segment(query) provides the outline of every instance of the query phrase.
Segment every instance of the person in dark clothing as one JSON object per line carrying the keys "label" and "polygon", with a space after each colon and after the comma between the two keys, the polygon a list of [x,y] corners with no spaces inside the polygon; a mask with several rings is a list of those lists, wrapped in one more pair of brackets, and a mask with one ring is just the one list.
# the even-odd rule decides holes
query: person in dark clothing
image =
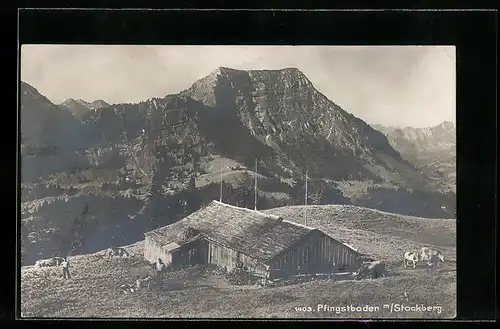
{"label": "person in dark clothing", "polygon": [[66,257],[61,264],[62,269],[63,273],[63,278],[66,279],[71,279],[71,275],[69,271],[69,269],[70,265],[67,257]]}
{"label": "person in dark clothing", "polygon": [[159,278],[163,278],[164,276],[165,271],[165,267],[166,267],[162,260],[159,257],[156,264],[157,276]]}

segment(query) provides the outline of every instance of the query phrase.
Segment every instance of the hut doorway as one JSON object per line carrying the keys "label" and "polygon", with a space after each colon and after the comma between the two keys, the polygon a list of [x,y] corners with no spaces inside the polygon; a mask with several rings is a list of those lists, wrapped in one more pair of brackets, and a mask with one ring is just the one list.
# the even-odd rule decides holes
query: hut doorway
{"label": "hut doorway", "polygon": [[198,248],[193,248],[188,251],[187,257],[187,261],[188,265],[193,266],[191,265],[201,264],[201,260],[199,256],[201,254],[198,252]]}
{"label": "hut doorway", "polygon": [[311,273],[315,271],[314,265],[313,252],[312,247],[309,245],[304,249],[303,254],[303,262],[302,271],[305,273]]}

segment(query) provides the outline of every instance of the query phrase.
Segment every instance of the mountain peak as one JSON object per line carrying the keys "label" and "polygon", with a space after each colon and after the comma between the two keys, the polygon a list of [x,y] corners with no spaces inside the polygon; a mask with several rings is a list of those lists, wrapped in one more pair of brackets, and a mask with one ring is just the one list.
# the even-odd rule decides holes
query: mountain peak
{"label": "mountain peak", "polygon": [[21,81],[20,86],[19,93],[23,96],[39,100],[45,104],[48,105],[53,105],[51,101],[41,94],[36,88],[29,84],[25,82]]}
{"label": "mountain peak", "polygon": [[76,100],[72,98],[68,98],[63,102],[60,105],[61,108],[66,110],[70,112],[74,117],[80,120],[90,109],[91,108],[91,104],[81,99]]}
{"label": "mountain peak", "polygon": [[220,66],[213,71],[208,75],[212,75],[225,74],[230,73],[234,73],[238,72],[240,73],[245,72],[250,74],[255,73],[280,73],[297,74],[302,76],[306,76],[304,74],[299,68],[295,67],[287,67],[279,69],[259,69],[245,70],[232,68],[228,67]]}
{"label": "mountain peak", "polygon": [[273,69],[253,70],[249,70],[248,73],[250,77],[258,80],[277,79],[284,82],[288,82],[288,84],[292,84],[296,82],[303,86],[307,86],[311,87],[312,84],[305,74],[299,69],[295,67],[287,67],[280,69]]}
{"label": "mountain peak", "polygon": [[447,130],[450,130],[455,129],[455,125],[453,121],[443,121],[442,123],[437,126],[440,127],[441,127]]}
{"label": "mountain peak", "polygon": [[277,69],[261,69],[249,70],[249,72],[271,72],[290,73],[297,73],[304,74],[296,67],[283,67],[285,68]]}
{"label": "mountain peak", "polygon": [[277,86],[281,86],[290,93],[300,89],[316,92],[313,85],[305,75],[296,67],[287,67],[279,69],[271,69],[243,70],[220,66],[206,76],[193,83],[190,87],[179,94],[188,96],[208,106],[214,106],[218,105],[224,107],[229,104],[222,105],[227,101],[232,102],[230,98],[237,94],[249,96],[259,92],[258,88],[263,88],[271,90]]}
{"label": "mountain peak", "polygon": [[60,105],[69,106],[78,104],[82,104],[80,102],[75,99],[71,98],[68,98],[64,100]]}
{"label": "mountain peak", "polygon": [[93,108],[97,108],[97,109],[110,106],[110,104],[109,104],[103,100],[96,100],[90,103],[90,104]]}
{"label": "mountain peak", "polygon": [[235,69],[228,67],[220,66],[214,71],[218,73],[226,72],[237,71],[242,71],[240,70]]}
{"label": "mountain peak", "polygon": [[76,100],[78,101],[77,102],[83,105],[90,105],[90,103],[80,98]]}
{"label": "mountain peak", "polygon": [[68,108],[79,108],[80,111],[83,111],[84,109],[85,108],[89,110],[94,109],[98,109],[110,106],[109,104],[102,100],[96,100],[92,102],[84,101],[86,100],[80,99],[68,98],[60,104],[62,106]]}

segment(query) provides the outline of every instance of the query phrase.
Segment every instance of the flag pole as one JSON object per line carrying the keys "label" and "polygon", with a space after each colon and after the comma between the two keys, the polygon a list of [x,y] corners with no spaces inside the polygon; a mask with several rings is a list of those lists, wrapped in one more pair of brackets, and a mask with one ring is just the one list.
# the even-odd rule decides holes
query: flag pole
{"label": "flag pole", "polygon": [[305,200],[304,217],[305,224],[307,227],[307,206],[308,186],[307,182],[308,178],[308,173],[306,168],[305,181]]}
{"label": "flag pole", "polygon": [[254,199],[255,197],[254,204],[254,210],[257,210],[257,158],[255,158],[255,183],[254,192],[255,194]]}
{"label": "flag pole", "polygon": [[222,157],[220,160],[221,171],[220,169],[220,202],[222,202],[222,195],[223,189],[222,178],[223,162]]}

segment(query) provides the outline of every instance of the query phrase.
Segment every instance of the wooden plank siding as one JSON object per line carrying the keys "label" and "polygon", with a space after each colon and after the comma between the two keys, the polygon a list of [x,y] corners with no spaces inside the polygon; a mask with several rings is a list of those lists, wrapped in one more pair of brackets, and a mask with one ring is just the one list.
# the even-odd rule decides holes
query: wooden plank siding
{"label": "wooden plank siding", "polygon": [[224,246],[213,241],[208,241],[208,263],[216,265],[223,268],[226,267],[229,272],[238,266],[238,263],[241,263],[243,267],[247,267],[248,271],[256,275],[265,276],[267,269],[266,265],[259,261],[245,254],[240,252]]}
{"label": "wooden plank siding", "polygon": [[175,269],[189,264],[188,255],[190,251],[196,253],[196,259],[191,260],[191,264],[213,264],[223,268],[226,267],[229,272],[238,266],[239,261],[252,273],[259,276],[266,276],[267,272],[267,266],[262,262],[240,252],[229,248],[215,242],[203,239],[187,243],[169,253],[163,249],[152,239],[146,237],[145,242],[144,255],[145,259],[152,263],[156,262],[159,257],[163,262],[172,264]]}
{"label": "wooden plank siding", "polygon": [[314,231],[296,244],[274,258],[269,264],[274,275],[289,275],[297,273],[298,265],[301,269],[301,272],[306,273],[329,272],[338,270],[343,267],[347,269],[357,269],[360,263],[359,254],[355,251],[325,234],[318,231]]}
{"label": "wooden plank siding", "polygon": [[[180,247],[172,252],[172,265],[174,268],[178,268],[189,265],[202,264],[207,264],[208,252],[208,242],[205,240],[196,240],[185,244]],[[191,253],[191,257],[190,259],[189,253]]]}
{"label": "wooden plank siding", "polygon": [[171,263],[172,261],[172,255],[168,252],[163,249],[154,241],[148,237],[146,237],[145,240],[144,255],[145,259],[151,263],[152,263],[156,262],[159,257],[165,264]]}

